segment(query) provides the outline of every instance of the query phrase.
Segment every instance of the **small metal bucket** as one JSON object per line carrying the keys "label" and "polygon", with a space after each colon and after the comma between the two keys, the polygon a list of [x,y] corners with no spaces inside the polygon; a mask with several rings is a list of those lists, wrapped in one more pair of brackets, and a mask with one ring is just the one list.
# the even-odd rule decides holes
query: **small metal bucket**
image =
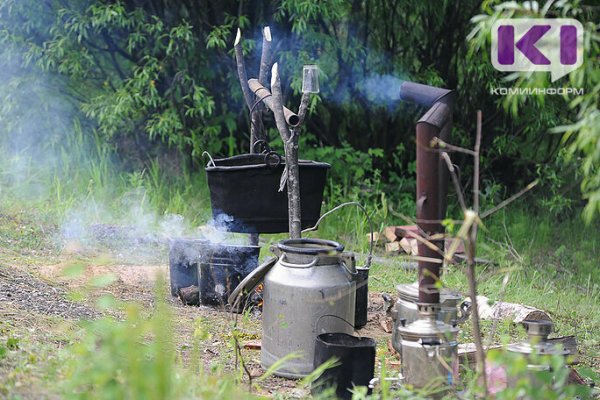
{"label": "small metal bucket", "polygon": [[[317,394],[329,387],[335,387],[337,397],[341,399],[351,399],[353,394],[349,391],[355,386],[368,386],[374,376],[376,347],[376,343],[374,339],[367,337],[358,337],[342,333],[325,333],[317,336],[315,344],[314,365],[315,369],[327,361],[333,358],[337,359],[337,365],[328,369],[313,383],[311,390],[313,394]],[[371,389],[368,389],[368,394],[371,394]]]}

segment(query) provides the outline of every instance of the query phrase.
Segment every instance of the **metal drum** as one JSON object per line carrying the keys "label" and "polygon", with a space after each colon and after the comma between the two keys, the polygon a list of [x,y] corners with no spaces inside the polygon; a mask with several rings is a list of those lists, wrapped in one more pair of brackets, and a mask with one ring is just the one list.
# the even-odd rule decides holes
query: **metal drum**
{"label": "metal drum", "polygon": [[354,278],[356,272],[352,255],[342,253],[344,247],[336,242],[317,239],[290,239],[279,242],[276,250],[279,260],[267,274],[264,279],[263,306],[263,331],[261,355],[261,364],[266,370],[277,361],[293,353],[297,356],[286,360],[274,374],[291,378],[303,377],[313,371],[315,340],[317,335],[325,333],[343,333],[352,334],[354,330],[356,285]]}

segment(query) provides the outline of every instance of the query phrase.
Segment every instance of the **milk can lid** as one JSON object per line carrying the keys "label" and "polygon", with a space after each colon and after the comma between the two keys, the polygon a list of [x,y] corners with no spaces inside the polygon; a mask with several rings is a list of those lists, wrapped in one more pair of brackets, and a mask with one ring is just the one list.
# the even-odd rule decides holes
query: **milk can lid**
{"label": "milk can lid", "polygon": [[329,240],[306,238],[302,238],[300,239],[288,239],[280,241],[277,246],[281,251],[294,254],[315,255],[330,255],[333,253],[339,253],[344,250],[344,246],[337,242]]}

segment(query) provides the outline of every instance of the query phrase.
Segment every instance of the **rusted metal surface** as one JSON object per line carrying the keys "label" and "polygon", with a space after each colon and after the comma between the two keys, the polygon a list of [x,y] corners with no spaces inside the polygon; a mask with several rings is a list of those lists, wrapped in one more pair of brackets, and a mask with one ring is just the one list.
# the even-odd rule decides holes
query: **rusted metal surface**
{"label": "rusted metal surface", "polygon": [[405,101],[412,102],[424,106],[429,107],[437,103],[443,103],[452,107],[456,94],[454,91],[450,90],[412,82],[405,81],[400,86],[400,98]]}
{"label": "rusted metal surface", "polygon": [[417,149],[416,153],[417,171],[417,205],[416,210],[417,224],[422,235],[438,248],[433,249],[425,243],[420,242],[418,246],[419,257],[423,257],[418,261],[419,267],[419,303],[439,303],[440,297],[436,284],[439,279],[443,259],[444,241],[442,237],[436,240],[429,239],[434,235],[440,235],[445,231],[440,221],[445,218],[447,203],[448,179],[448,172],[439,153],[432,148],[431,143],[434,138],[439,138],[445,141],[449,139],[452,127],[452,106],[454,102],[455,95],[453,91],[405,81],[400,87],[400,95],[403,100],[414,102],[421,105],[430,107],[416,124],[416,137]]}
{"label": "rusted metal surface", "polygon": [[[255,94],[258,99],[262,99],[263,103],[267,105],[267,106],[273,112],[273,101],[271,96],[271,92],[262,85],[261,85],[257,79],[251,79],[247,81],[251,91]],[[284,115],[286,121],[291,127],[295,127],[299,125],[301,121],[298,115],[292,111],[285,107],[283,107]]]}

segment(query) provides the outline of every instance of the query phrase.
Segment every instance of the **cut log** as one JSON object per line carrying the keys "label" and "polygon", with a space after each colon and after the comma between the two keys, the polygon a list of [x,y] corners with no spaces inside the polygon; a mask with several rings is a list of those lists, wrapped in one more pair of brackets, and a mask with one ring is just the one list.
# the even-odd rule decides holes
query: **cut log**
{"label": "cut log", "polygon": [[399,252],[401,249],[400,243],[398,242],[390,242],[392,243],[387,243],[385,244],[385,248],[386,252],[390,253],[395,252]]}
{"label": "cut log", "polygon": [[411,255],[418,255],[418,243],[416,239],[410,239],[406,237],[404,237],[399,243],[402,248],[406,254]]}
{"label": "cut log", "polygon": [[367,240],[370,241],[372,240],[374,244],[378,244],[381,240],[381,236],[379,232],[372,232],[366,234]]}
{"label": "cut log", "polygon": [[404,226],[399,226],[395,227],[395,232],[396,236],[400,238],[405,238],[405,237],[409,238],[419,234],[418,233],[418,227],[415,225],[406,225]]}
{"label": "cut log", "polygon": [[489,299],[484,296],[477,296],[477,302],[479,309],[480,318],[484,320],[503,320],[510,319],[515,323],[519,323],[524,321],[528,321],[544,320],[551,321],[550,316],[545,311],[537,309],[533,307],[514,303],[500,302],[496,302],[491,305],[489,303]]}
{"label": "cut log", "polygon": [[243,345],[242,345],[244,349],[255,350],[261,350],[261,341],[259,340],[251,340],[243,343]]}
{"label": "cut log", "polygon": [[398,237],[396,233],[396,228],[398,227],[392,226],[384,228],[384,235],[385,237],[388,242],[395,242],[399,240],[400,238]]}
{"label": "cut log", "polygon": [[182,288],[179,289],[179,297],[184,305],[191,305],[195,306],[199,305],[199,288],[193,285],[188,287]]}

